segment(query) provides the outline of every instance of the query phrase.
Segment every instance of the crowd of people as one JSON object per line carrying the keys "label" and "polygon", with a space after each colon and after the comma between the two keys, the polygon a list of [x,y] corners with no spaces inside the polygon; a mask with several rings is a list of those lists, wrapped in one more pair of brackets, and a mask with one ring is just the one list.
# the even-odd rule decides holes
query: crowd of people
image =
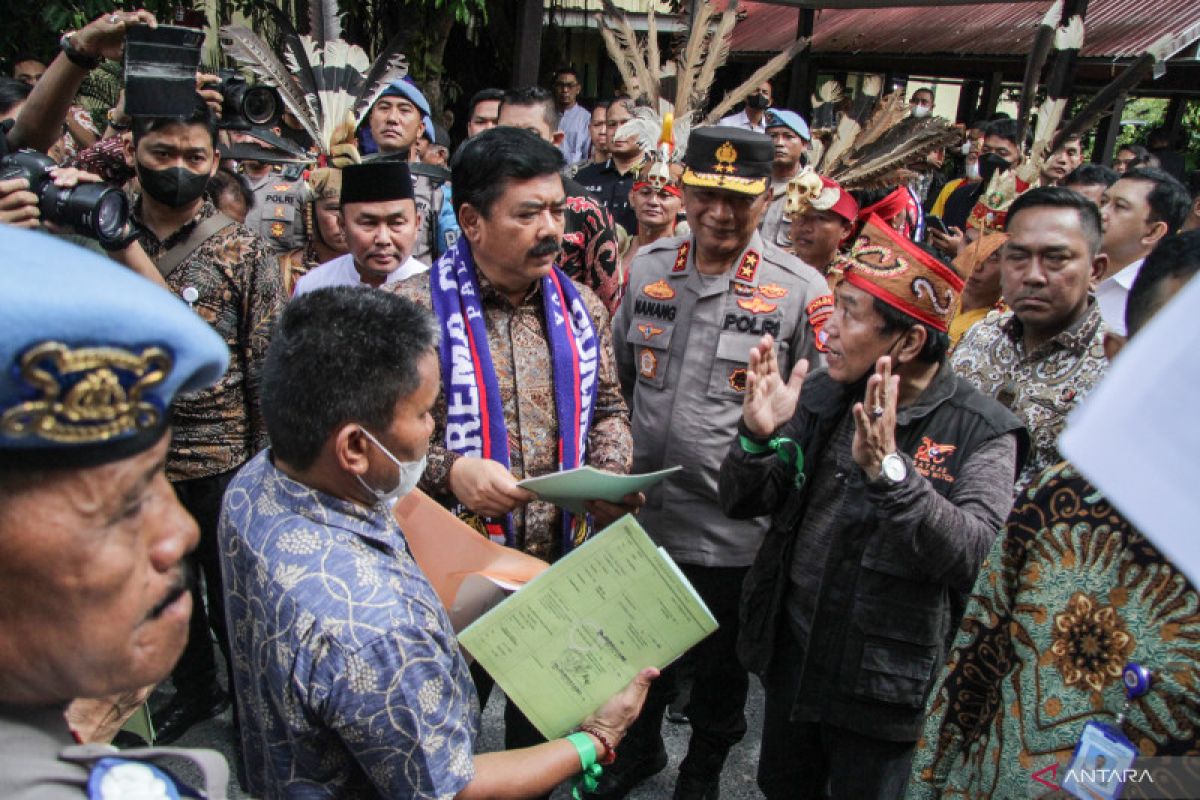
{"label": "crowd of people", "polygon": [[[129,29],[157,23],[148,12],[112,11],[64,38],[51,63],[19,57],[0,95],[0,347],[0,793],[7,798],[225,796],[232,776],[251,797],[542,797],[571,780],[579,797],[620,799],[668,765],[661,724],[669,715],[691,726],[673,797],[718,798],[729,751],[749,733],[745,707],[753,674],[766,690],[757,786],[767,798],[1018,797],[1030,792],[1032,773],[1070,765],[1084,732],[1102,724],[1137,757],[1196,755],[1200,747],[1200,592],[1061,452],[1058,437],[1123,349],[1200,269],[1200,192],[1186,189],[1186,163],[1163,134],[1117,152],[1113,168],[1083,162],[1087,133],[1032,141],[1006,116],[954,127],[934,114],[932,90],[867,94],[860,118],[818,124],[777,101],[770,80],[747,87],[743,107],[712,122],[635,84],[587,110],[575,68],[555,69],[550,87],[485,88],[468,101],[465,140],[454,144],[415,81],[391,75],[348,117],[312,121],[290,106],[273,129],[229,130],[212,76],[197,75],[195,103],[186,116],[129,116],[121,99],[98,125],[73,99],[101,58],[119,59]],[[496,682],[465,653],[392,508],[418,488],[491,541],[555,563],[627,513],[673,558],[720,626],[673,665],[648,665],[565,738],[547,741],[512,701],[503,710],[505,751],[479,753],[480,712]],[[587,465],[617,474],[684,468],[653,488],[571,513],[517,485],[523,479]],[[97,184],[123,192],[129,213],[118,231],[80,235],[44,195]],[[232,706],[234,764],[209,751],[164,747]],[[155,741],[131,746],[119,725],[153,696]],[[11,155],[33,150],[54,159],[40,173],[4,171]],[[889,167],[863,171],[874,143],[887,143]],[[1149,675],[1142,693],[1125,695],[1128,664]]]}

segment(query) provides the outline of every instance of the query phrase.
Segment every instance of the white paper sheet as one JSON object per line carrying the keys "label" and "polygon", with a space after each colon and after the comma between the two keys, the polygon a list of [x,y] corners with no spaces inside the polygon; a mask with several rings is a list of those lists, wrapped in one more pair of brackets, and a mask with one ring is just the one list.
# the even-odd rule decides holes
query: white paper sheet
{"label": "white paper sheet", "polygon": [[1059,441],[1060,451],[1166,556],[1194,583],[1200,585],[1200,334],[1200,280],[1193,280],[1122,350],[1103,379],[1072,414]]}

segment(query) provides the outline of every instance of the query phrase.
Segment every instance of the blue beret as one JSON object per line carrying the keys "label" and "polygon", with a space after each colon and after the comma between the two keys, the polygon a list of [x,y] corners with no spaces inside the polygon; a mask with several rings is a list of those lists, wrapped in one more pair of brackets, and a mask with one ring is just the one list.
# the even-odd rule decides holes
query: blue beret
{"label": "blue beret", "polygon": [[229,364],[229,350],[222,338],[178,297],[108,259],[45,233],[24,231],[0,224],[0,388],[0,465],[37,467],[89,466],[123,459],[153,446],[167,430],[170,404],[177,393],[198,390],[218,382]]}
{"label": "blue beret", "polygon": [[811,141],[811,133],[808,125],[800,115],[790,110],[771,108],[766,111],[765,127],[769,129],[775,127],[787,127],[797,134],[801,138],[807,141]]}
{"label": "blue beret", "polygon": [[429,103],[423,94],[408,77],[393,81],[381,94],[380,97],[395,96],[403,97],[413,103],[421,112],[424,118],[432,115]]}

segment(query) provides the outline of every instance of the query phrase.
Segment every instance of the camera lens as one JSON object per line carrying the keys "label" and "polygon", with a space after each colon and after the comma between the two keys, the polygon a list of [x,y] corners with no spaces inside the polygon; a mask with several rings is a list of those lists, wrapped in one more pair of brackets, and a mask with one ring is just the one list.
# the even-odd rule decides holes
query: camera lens
{"label": "camera lens", "polygon": [[61,189],[51,184],[43,191],[41,207],[46,218],[58,224],[70,225],[85,234],[103,242],[116,240],[124,229],[129,218],[130,210],[127,197],[118,189],[101,184],[81,184],[69,189]]}
{"label": "camera lens", "polygon": [[278,104],[274,90],[268,87],[256,86],[246,90],[242,99],[242,112],[245,118],[255,125],[267,125],[275,120],[278,108]]}

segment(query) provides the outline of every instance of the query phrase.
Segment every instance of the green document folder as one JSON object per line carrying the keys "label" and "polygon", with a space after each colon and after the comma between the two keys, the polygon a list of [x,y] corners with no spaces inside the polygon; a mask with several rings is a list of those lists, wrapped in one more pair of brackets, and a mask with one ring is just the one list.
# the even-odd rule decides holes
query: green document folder
{"label": "green document folder", "polygon": [[565,735],[622,688],[645,666],[664,667],[719,627],[714,617],[670,557],[653,543],[633,516],[627,515],[549,568],[460,633],[459,642],[482,665],[546,738],[553,739]]}
{"label": "green document folder", "polygon": [[597,499],[617,503],[627,494],[645,490],[683,468],[676,466],[650,473],[632,475],[610,473],[588,466],[521,480],[517,485],[536,494],[542,499],[577,514],[585,513],[584,503],[588,500]]}

